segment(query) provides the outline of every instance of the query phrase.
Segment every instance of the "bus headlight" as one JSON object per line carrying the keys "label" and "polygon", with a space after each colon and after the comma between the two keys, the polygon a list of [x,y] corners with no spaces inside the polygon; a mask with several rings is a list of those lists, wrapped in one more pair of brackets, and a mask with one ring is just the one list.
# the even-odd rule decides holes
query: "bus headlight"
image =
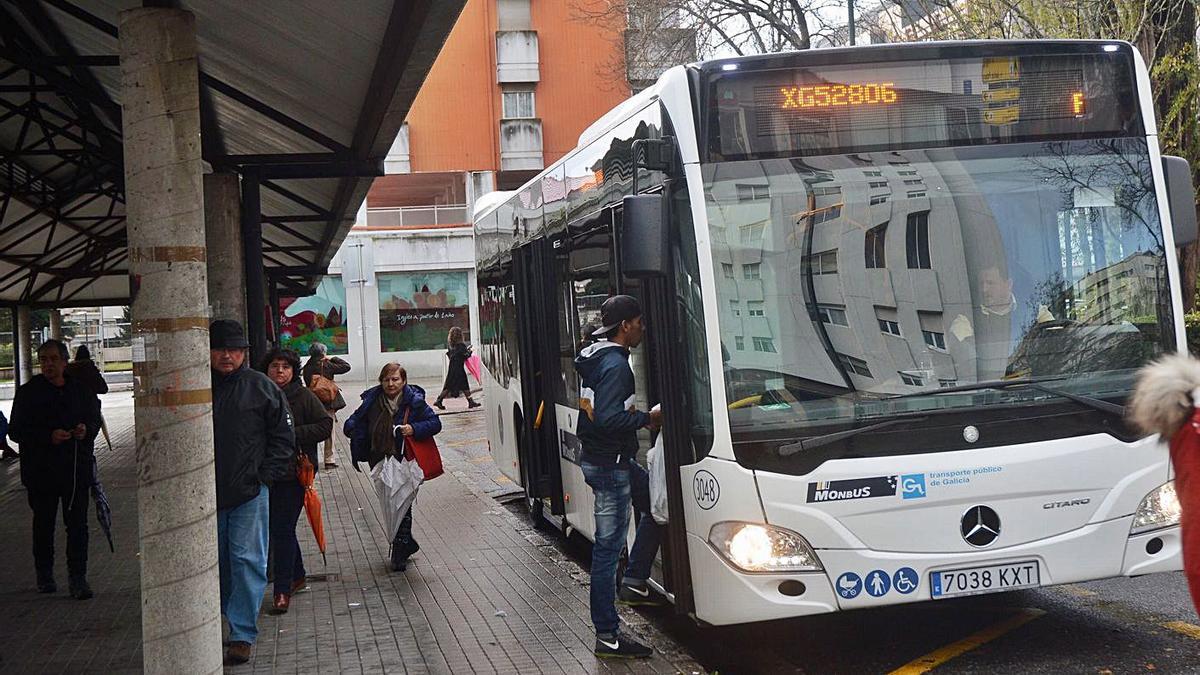
{"label": "bus headlight", "polygon": [[1132,535],[1176,525],[1180,522],[1181,508],[1176,492],[1174,479],[1151,491],[1142,501],[1135,513],[1131,530]]}
{"label": "bus headlight", "polygon": [[823,568],[812,548],[802,536],[789,530],[768,525],[739,522],[722,522],[714,525],[710,531],[709,541],[723,557],[740,569],[747,572],[774,572],[819,571]]}

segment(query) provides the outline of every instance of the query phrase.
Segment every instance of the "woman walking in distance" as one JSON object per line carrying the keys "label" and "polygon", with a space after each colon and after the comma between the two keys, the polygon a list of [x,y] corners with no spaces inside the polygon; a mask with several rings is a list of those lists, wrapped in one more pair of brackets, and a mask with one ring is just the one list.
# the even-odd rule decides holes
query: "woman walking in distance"
{"label": "woman walking in distance", "polygon": [[[350,364],[340,357],[327,357],[327,346],[319,342],[313,342],[309,348],[310,359],[305,363],[303,370],[303,386],[311,386],[314,375],[319,374],[330,381],[334,381],[336,375],[345,374],[351,370]],[[333,424],[331,422],[330,433],[324,440],[324,461],[326,469],[337,468],[332,433]],[[336,412],[348,406],[339,389],[332,403],[323,404],[328,415],[336,421]]]}
{"label": "woman walking in distance", "polygon": [[[350,440],[352,458],[356,461],[367,461],[372,468],[389,456],[401,456],[404,451],[404,438],[409,437],[419,440],[432,437],[441,431],[442,424],[438,416],[426,402],[424,389],[407,382],[407,371],[395,362],[384,365],[379,377],[380,384],[362,393],[362,403],[344,424],[344,432]],[[412,537],[412,512],[410,507],[404,516],[392,542],[391,563],[393,571],[404,571],[409,557],[421,548]]]}
{"label": "woman walking in distance", "polygon": [[275,482],[271,487],[269,517],[270,543],[274,565],[273,614],[282,614],[288,612],[291,596],[305,586],[306,574],[296,534],[297,524],[304,502],[305,489],[297,478],[298,463],[302,453],[316,468],[318,459],[317,445],[332,433],[333,419],[326,411],[320,400],[301,381],[299,356],[292,350],[275,349],[266,358],[266,374],[284,393],[292,414],[295,439],[295,452],[290,476]]}
{"label": "woman walking in distance", "polygon": [[443,388],[434,404],[439,410],[445,410],[443,403],[444,398],[455,398],[465,395],[469,409],[482,405],[472,399],[465,366],[466,362],[472,355],[472,348],[464,342],[462,329],[456,326],[450,329],[447,341],[448,349],[446,353],[449,360],[449,366]]}

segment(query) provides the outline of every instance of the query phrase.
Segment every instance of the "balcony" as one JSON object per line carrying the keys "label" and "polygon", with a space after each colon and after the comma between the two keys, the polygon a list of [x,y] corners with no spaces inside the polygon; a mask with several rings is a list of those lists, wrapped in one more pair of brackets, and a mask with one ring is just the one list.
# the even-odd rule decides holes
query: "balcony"
{"label": "balcony", "polygon": [[498,31],[496,35],[497,71],[497,82],[501,84],[512,83],[535,83],[540,80],[538,40],[537,31]]}
{"label": "balcony", "polygon": [[500,121],[500,147],[501,171],[522,170],[539,170],[544,168],[542,127],[540,119],[514,119]]}
{"label": "balcony", "polygon": [[439,205],[381,208],[367,208],[367,228],[399,228],[406,229],[463,226],[471,223],[467,205],[462,204]]}

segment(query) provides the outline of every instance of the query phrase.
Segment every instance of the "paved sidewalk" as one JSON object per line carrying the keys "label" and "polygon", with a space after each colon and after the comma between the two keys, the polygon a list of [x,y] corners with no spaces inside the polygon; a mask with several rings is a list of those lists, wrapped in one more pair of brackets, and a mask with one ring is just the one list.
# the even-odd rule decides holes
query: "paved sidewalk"
{"label": "paved sidewalk", "polygon": [[[512,490],[488,459],[482,412],[456,413],[466,402],[449,401],[440,442],[448,474],[422,487],[414,513],[414,534],[422,547],[404,573],[390,573],[386,564],[388,548],[369,478],[350,467],[346,439],[339,437],[340,468],[318,475],[318,487],[325,504],[328,564],[323,566],[306,521],[301,517],[300,537],[310,578],[308,590],[295,596],[288,615],[260,617],[260,637],[251,663],[226,672],[489,673],[693,672],[700,669],[634,612],[621,610],[632,631],[659,647],[662,656],[643,662],[604,662],[593,658],[586,573],[488,495]],[[36,595],[29,552],[29,516],[15,463],[0,465],[0,506],[9,517],[0,522],[0,534],[8,544],[0,570],[0,669],[27,672],[140,672],[141,662],[131,399],[125,394],[106,397],[106,412],[117,450],[100,450],[102,476],[113,505],[118,551],[111,555],[97,526],[92,526],[91,577],[98,596],[91,602],[73,602],[63,593],[50,597]],[[356,392],[347,391],[347,400],[357,401]]]}

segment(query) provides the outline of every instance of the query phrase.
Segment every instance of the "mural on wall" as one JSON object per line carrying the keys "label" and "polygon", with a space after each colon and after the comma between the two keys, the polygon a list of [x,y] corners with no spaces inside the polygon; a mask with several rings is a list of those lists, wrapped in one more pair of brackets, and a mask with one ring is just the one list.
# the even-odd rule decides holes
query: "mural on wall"
{"label": "mural on wall", "polygon": [[468,279],[466,272],[420,272],[416,273],[377,273],[379,299],[381,351],[388,352],[431,350],[442,350],[446,348],[446,340],[449,329],[455,326],[462,328],[465,341],[470,342]]}
{"label": "mural on wall", "polygon": [[346,308],[345,289],[339,276],[328,276],[323,278],[314,295],[298,298],[281,297],[279,302],[281,317],[281,344],[283,348],[296,350],[304,358],[312,342],[321,342],[327,346],[329,354],[344,355],[348,353],[348,335],[346,323]]}

